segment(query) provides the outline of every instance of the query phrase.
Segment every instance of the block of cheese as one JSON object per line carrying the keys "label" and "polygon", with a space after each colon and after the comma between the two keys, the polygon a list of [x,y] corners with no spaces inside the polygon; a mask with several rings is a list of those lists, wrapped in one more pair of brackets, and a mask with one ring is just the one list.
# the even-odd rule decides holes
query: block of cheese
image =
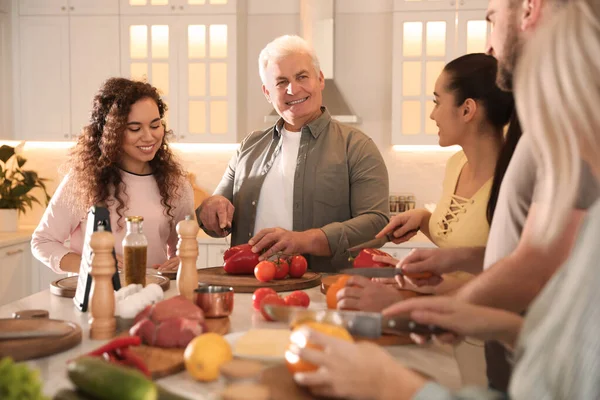
{"label": "block of cheese", "polygon": [[290,331],[286,329],[252,329],[243,334],[236,342],[234,346],[234,355],[239,357],[262,358],[278,358],[283,359],[286,350],[289,343]]}

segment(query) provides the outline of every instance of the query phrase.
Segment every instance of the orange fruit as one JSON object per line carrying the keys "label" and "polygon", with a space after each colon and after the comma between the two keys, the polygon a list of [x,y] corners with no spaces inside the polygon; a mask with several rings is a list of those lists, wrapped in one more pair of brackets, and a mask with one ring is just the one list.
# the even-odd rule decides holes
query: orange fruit
{"label": "orange fruit", "polygon": [[347,282],[351,275],[341,275],[334,284],[330,285],[326,293],[326,301],[328,309],[337,309],[337,292],[341,289],[345,287]]}
{"label": "orange fruit", "polygon": [[290,336],[290,343],[285,354],[285,358],[287,367],[291,373],[315,371],[318,367],[315,365],[303,360],[290,350],[293,345],[302,348],[312,348],[322,350],[322,347],[313,344],[304,340],[304,336],[298,333],[298,331],[302,326],[306,326],[314,330],[346,341],[353,342],[353,339],[349,332],[343,327],[331,324],[313,321],[312,321],[299,324],[292,332]]}

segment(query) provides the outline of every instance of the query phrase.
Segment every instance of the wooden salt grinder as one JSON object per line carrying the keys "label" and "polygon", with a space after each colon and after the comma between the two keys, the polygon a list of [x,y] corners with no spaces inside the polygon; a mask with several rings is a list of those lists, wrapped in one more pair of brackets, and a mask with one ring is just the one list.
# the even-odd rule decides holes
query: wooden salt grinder
{"label": "wooden salt grinder", "polygon": [[197,222],[193,219],[191,215],[187,215],[184,221],[180,221],[177,225],[176,229],[179,237],[177,248],[177,254],[180,258],[180,262],[177,274],[177,286],[179,294],[192,301],[194,300],[194,291],[198,286],[198,275],[196,265],[198,254],[198,249],[197,236],[199,229]]}
{"label": "wooden salt grinder", "polygon": [[114,316],[115,306],[115,299],[112,278],[115,271],[115,262],[112,253],[114,245],[114,238],[111,232],[104,231],[104,226],[99,226],[97,231],[92,234],[90,240],[90,246],[94,252],[91,259],[92,265],[90,273],[93,277],[90,295],[90,338],[96,340],[108,339],[114,337],[116,330],[116,320]]}

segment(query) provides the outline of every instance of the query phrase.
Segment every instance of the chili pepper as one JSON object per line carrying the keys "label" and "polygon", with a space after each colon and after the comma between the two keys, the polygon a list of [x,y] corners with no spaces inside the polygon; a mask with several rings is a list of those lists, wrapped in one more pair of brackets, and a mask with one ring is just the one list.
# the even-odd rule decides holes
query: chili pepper
{"label": "chili pepper", "polygon": [[356,268],[384,267],[389,267],[389,264],[386,263],[373,261],[373,256],[386,256],[390,257],[390,255],[383,251],[376,249],[366,248],[368,249],[362,249],[357,256],[353,261],[353,267]]}
{"label": "chili pepper", "polygon": [[115,351],[121,358],[120,363],[137,369],[143,373],[150,378],[151,374],[146,365],[144,361],[129,348],[122,348]]}
{"label": "chili pepper", "polygon": [[224,261],[226,261],[232,256],[238,252],[241,251],[251,251],[252,246],[248,244],[242,244],[235,246],[231,247],[224,252]]}
{"label": "chili pepper", "polygon": [[125,336],[121,337],[118,337],[106,344],[98,348],[87,354],[87,355],[92,356],[100,356],[107,351],[109,353],[117,349],[123,348],[131,346],[139,346],[141,343],[141,338],[137,336]]}
{"label": "chili pepper", "polygon": [[254,274],[254,268],[259,262],[259,254],[251,252],[251,247],[248,246],[248,248],[240,249],[235,253],[225,260],[224,267],[225,272],[229,274]]}

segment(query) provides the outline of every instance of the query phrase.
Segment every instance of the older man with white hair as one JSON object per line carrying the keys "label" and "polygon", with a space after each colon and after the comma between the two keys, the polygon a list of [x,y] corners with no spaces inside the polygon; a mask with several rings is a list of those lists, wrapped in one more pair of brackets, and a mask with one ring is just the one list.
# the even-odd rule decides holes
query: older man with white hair
{"label": "older man with white hair", "polygon": [[252,132],[243,140],[213,195],[204,201],[196,211],[200,225],[211,236],[222,237],[232,232],[232,245],[248,242],[263,260],[277,253],[309,255],[309,268],[318,271],[334,271],[348,265],[347,248],[373,238],[388,222],[388,173],[382,157],[374,142],[362,132],[333,120],[321,101],[325,82],[314,50],[300,37],[287,35],[275,39],[262,50],[259,56],[259,68],[264,96],[281,117],[275,125],[265,130]]}

